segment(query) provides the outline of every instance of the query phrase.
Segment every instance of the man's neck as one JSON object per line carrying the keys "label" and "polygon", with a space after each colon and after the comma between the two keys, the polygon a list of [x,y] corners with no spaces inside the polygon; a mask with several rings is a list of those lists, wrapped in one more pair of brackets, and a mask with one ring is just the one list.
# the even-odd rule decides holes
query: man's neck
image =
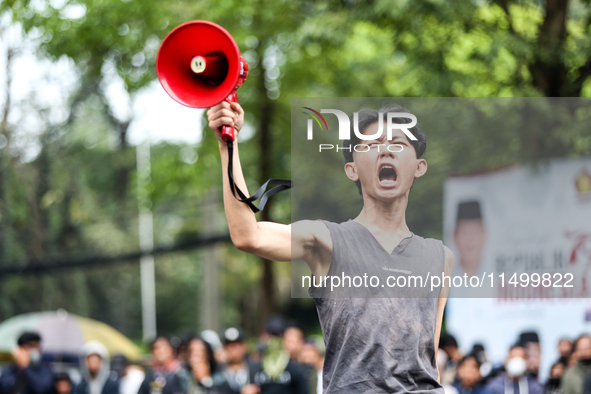
{"label": "man's neck", "polygon": [[364,206],[361,212],[354,220],[364,225],[369,228],[376,228],[381,232],[392,234],[399,234],[405,236],[410,235],[410,231],[406,223],[405,214],[408,201],[408,194],[401,197],[387,202],[377,200],[368,196],[364,196]]}

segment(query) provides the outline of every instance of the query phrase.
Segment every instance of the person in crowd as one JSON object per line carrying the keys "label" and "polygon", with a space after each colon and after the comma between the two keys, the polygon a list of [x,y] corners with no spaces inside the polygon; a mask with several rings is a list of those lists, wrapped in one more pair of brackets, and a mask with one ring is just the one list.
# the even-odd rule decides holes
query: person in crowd
{"label": "person in crowd", "polygon": [[251,383],[251,372],[253,365],[250,361],[247,355],[247,350],[246,337],[243,330],[239,327],[228,327],[223,334],[224,349],[229,360],[223,370],[225,378],[233,394],[240,394],[243,387]]}
{"label": "person in crowd", "polygon": [[456,371],[458,362],[463,358],[458,346],[458,344],[454,336],[448,333],[444,333],[440,335],[439,348],[445,351],[448,357],[448,361],[443,369],[443,371],[440,375],[442,384],[452,385],[456,379]]}
{"label": "person in crowd", "polygon": [[15,363],[4,370],[0,376],[0,394],[49,394],[53,391],[54,376],[49,366],[42,362],[41,358],[41,338],[38,333],[32,332],[24,332],[18,339],[17,346],[13,352]]}
{"label": "person in crowd", "polygon": [[286,327],[283,320],[278,318],[273,318],[267,323],[265,330],[268,335],[268,340],[261,357],[261,361],[253,367],[253,383],[244,387],[242,394],[309,394],[308,382],[300,366],[290,358],[289,354],[283,345],[283,337]]}
{"label": "person in crowd", "polygon": [[291,323],[287,327],[283,336],[283,341],[284,347],[290,355],[291,359],[296,361],[299,359],[300,353],[305,343],[304,334],[304,330],[295,323]]}
{"label": "person in crowd", "polygon": [[493,377],[492,374],[493,368],[493,364],[487,360],[486,352],[484,346],[480,343],[474,344],[470,354],[473,354],[477,358],[481,365],[480,368],[481,379],[481,383],[487,383],[488,379]]}
{"label": "person in crowd", "polygon": [[539,338],[537,332],[533,331],[528,331],[520,334],[518,342],[524,345],[526,349],[527,357],[527,370],[528,374],[533,375],[537,380],[539,372],[541,357],[541,352]]}
{"label": "person in crowd", "polygon": [[70,377],[68,373],[63,372],[55,375],[54,379],[53,388],[53,394],[73,394],[73,384]]}
{"label": "person in crowd", "polygon": [[188,376],[188,385],[187,394],[231,394],[232,391],[218,365],[211,344],[207,341],[200,337],[195,337],[189,342],[188,351],[189,358],[187,367],[189,371]]}
{"label": "person in crowd", "polygon": [[130,364],[128,359],[124,355],[120,354],[114,356],[112,362],[112,368],[117,373],[120,383],[120,394],[137,394],[140,387],[145,378],[145,373],[142,369],[135,365]]}
{"label": "person in crowd", "polygon": [[514,394],[543,394],[543,388],[536,378],[527,373],[527,351],[523,344],[516,344],[510,348],[508,356],[505,363],[505,372],[495,377],[487,384],[490,394],[507,394],[508,392]]}
{"label": "person in crowd", "polygon": [[481,381],[481,375],[480,371],[481,363],[476,354],[469,354],[461,359],[457,366],[457,379],[454,385],[454,387],[459,394],[489,394],[489,390]]}
{"label": "person in crowd", "polygon": [[553,364],[550,370],[550,375],[545,385],[544,390],[544,394],[561,394],[560,386],[560,382],[565,370],[565,364],[559,361]]}
{"label": "person in crowd", "polygon": [[573,351],[573,344],[571,340],[567,338],[563,337],[558,341],[558,345],[557,347],[559,355],[559,361],[566,365],[567,365],[569,357],[570,357]]}
{"label": "person in crowd", "polygon": [[188,365],[189,353],[188,348],[189,342],[197,335],[193,333],[188,333],[182,336],[181,335],[181,340],[179,345],[176,349],[176,359],[184,365]]}
{"label": "person in crowd", "polygon": [[82,349],[81,364],[82,381],[75,387],[74,394],[119,394],[119,381],[116,373],[111,373],[109,353],[104,345],[97,341],[89,341],[83,345]]}
{"label": "person in crowd", "polygon": [[299,361],[301,365],[306,366],[310,369],[312,373],[308,375],[310,394],[322,394],[322,374],[324,359],[323,347],[316,341],[310,338],[304,345],[300,353]]}
{"label": "person in crowd", "polygon": [[152,357],[150,367],[146,373],[146,377],[138,390],[138,394],[185,394],[187,390],[187,375],[186,371],[174,356],[174,350],[167,337],[163,336],[157,336],[150,345],[151,357]]}
{"label": "person in crowd", "polygon": [[575,361],[574,365],[566,370],[561,380],[561,388],[564,394],[582,394],[585,378],[591,371],[591,336],[583,333],[573,344],[573,357]]}

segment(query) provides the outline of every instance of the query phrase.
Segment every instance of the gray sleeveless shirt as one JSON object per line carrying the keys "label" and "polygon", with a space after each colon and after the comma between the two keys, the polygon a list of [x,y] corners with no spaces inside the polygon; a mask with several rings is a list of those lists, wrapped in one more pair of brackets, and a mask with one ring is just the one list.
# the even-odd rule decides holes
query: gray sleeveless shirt
{"label": "gray sleeveless shirt", "polygon": [[[438,375],[434,341],[438,296],[441,288],[434,289],[435,297],[409,298],[405,297],[359,298],[330,297],[323,287],[311,287],[309,293],[315,301],[323,333],[326,350],[323,371],[323,394],[349,393],[431,393],[444,394],[444,390],[437,380]],[[441,241],[423,238],[414,234],[402,240],[391,254],[386,251],[366,227],[357,222],[350,220],[340,224],[324,221],[331,233],[333,249],[328,276],[345,274],[352,277],[356,275],[378,276],[408,274],[419,275],[428,272],[442,274],[444,267],[444,250]]]}

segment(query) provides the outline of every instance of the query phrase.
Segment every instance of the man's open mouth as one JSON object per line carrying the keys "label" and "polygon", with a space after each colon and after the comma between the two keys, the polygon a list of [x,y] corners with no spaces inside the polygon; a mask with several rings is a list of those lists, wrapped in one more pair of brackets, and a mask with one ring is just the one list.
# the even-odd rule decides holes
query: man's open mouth
{"label": "man's open mouth", "polygon": [[382,185],[393,185],[397,179],[397,175],[395,170],[393,166],[388,165],[384,165],[380,168],[379,175],[379,183]]}

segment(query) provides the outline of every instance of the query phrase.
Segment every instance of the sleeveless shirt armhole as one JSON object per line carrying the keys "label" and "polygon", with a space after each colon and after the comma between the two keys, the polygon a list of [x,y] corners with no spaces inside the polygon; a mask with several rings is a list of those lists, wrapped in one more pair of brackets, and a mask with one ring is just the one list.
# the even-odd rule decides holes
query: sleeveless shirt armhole
{"label": "sleeveless shirt armhole", "polygon": [[[326,276],[330,276],[332,271],[334,270],[335,252],[335,238],[333,233],[332,224],[337,224],[326,220],[320,219],[316,220],[322,222],[326,226],[329,231],[331,239],[332,245],[331,259],[330,263],[329,268]],[[317,297],[317,293],[322,289],[326,288],[322,286],[314,287],[314,276],[311,272],[312,281],[311,285],[308,291],[308,295],[314,298],[325,298],[323,297]]]}

